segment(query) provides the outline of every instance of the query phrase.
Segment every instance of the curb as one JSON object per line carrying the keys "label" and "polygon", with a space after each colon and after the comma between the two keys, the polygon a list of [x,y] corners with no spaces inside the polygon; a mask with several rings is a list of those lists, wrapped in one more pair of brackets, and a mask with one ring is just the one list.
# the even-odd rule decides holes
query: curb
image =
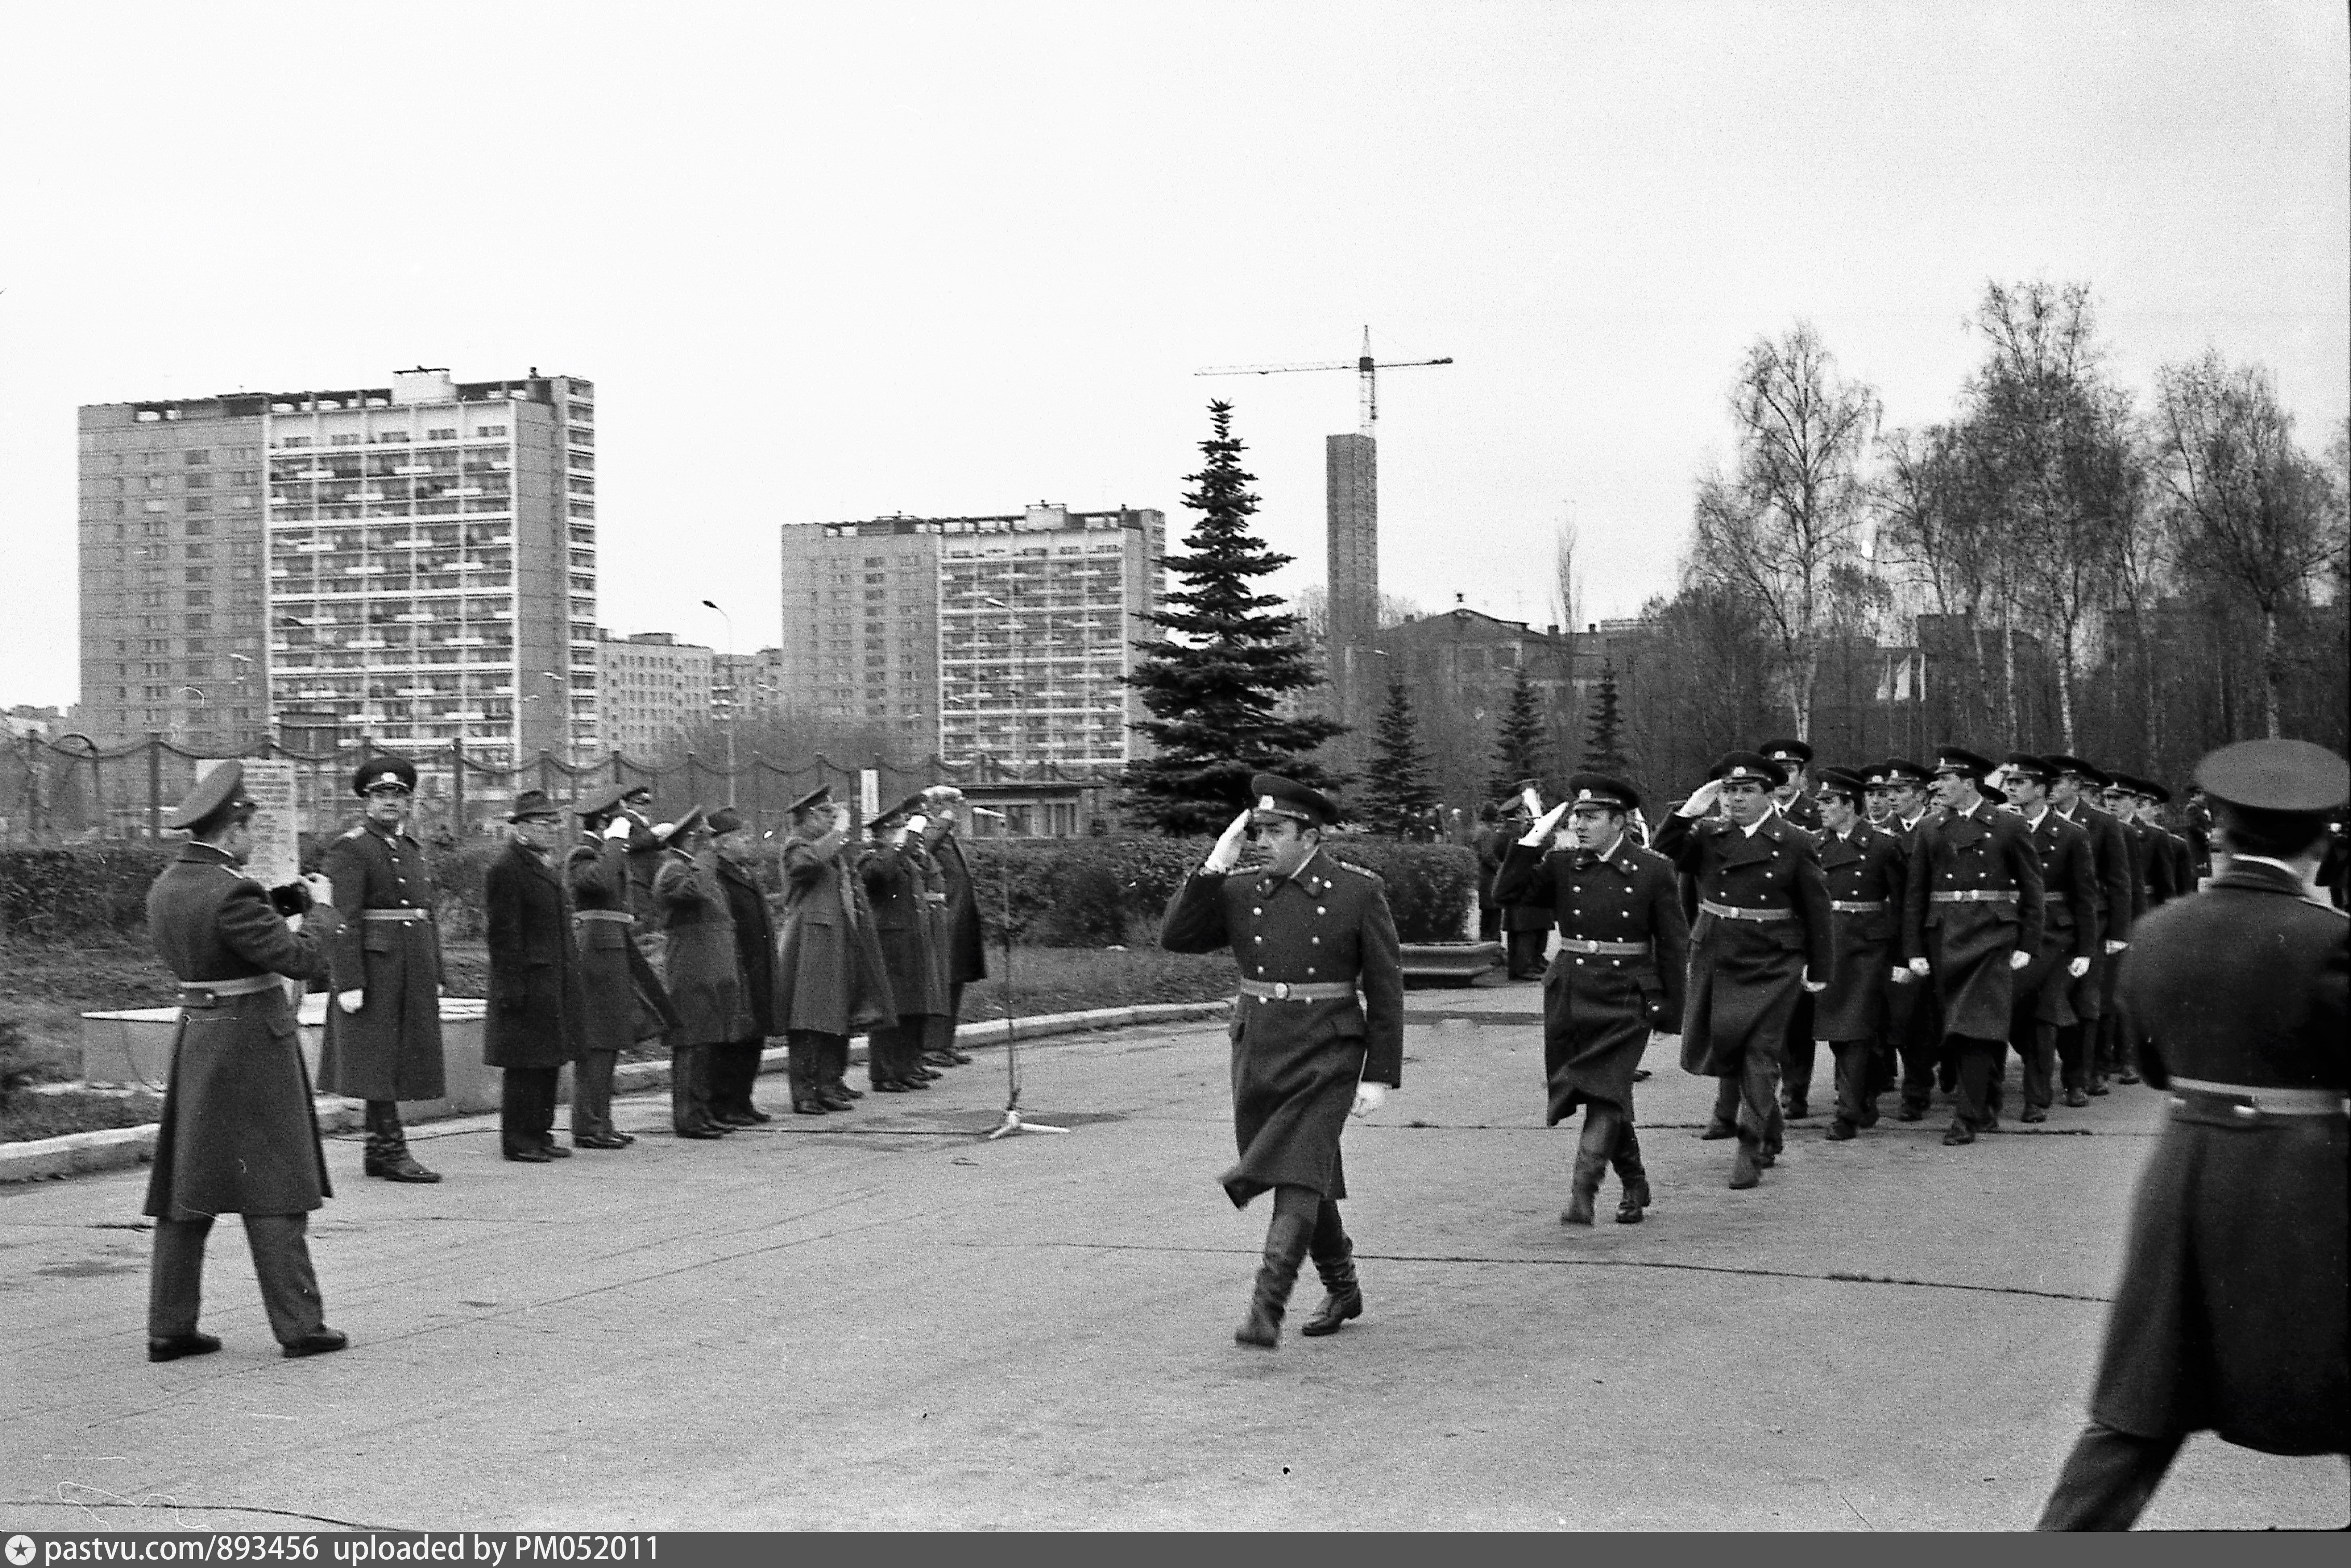
{"label": "curb", "polygon": [[[0,1145],[0,1186],[121,1169],[151,1163],[161,1128],[155,1123],[135,1127],[100,1130]],[[1019,1041],[1142,1025],[1204,1019],[1226,1013],[1230,1002],[1222,1000],[1113,1008],[959,1025],[956,1043],[964,1048],[1001,1046],[1016,1024]],[[668,1088],[671,1065],[663,1060],[619,1063],[614,1075],[614,1093],[639,1093]],[[329,1137],[359,1129],[365,1114],[360,1102],[321,1095],[313,1101],[319,1132]],[[789,1049],[778,1045],[762,1052],[761,1073],[783,1071]],[[852,1062],[865,1060],[865,1036],[852,1039]],[[457,1120],[481,1116],[482,1113],[456,1113],[430,1120]]]}

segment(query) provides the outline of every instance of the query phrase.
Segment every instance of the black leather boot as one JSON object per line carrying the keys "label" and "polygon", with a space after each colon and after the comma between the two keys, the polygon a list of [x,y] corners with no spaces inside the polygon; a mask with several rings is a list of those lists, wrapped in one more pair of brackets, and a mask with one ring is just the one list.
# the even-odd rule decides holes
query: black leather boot
{"label": "black leather boot", "polygon": [[1621,1202],[1614,1218],[1620,1224],[1636,1224],[1641,1222],[1644,1210],[1654,1201],[1646,1176],[1635,1130],[1628,1122],[1620,1131],[1611,1162],[1622,1186]]}
{"label": "black leather boot", "polygon": [[1742,1133],[1739,1138],[1737,1149],[1728,1186],[1733,1190],[1746,1190],[1759,1186],[1761,1167],[1761,1152],[1758,1141]]}
{"label": "black leather boot", "polygon": [[1312,1221],[1305,1217],[1278,1212],[1270,1223],[1260,1267],[1256,1277],[1247,1316],[1234,1335],[1237,1343],[1270,1350],[1277,1346],[1287,1304],[1311,1239]]}
{"label": "black leather boot", "polygon": [[1312,1318],[1301,1326],[1301,1333],[1311,1338],[1336,1333],[1347,1321],[1363,1316],[1364,1303],[1359,1280],[1353,1260],[1352,1241],[1343,1242],[1342,1250],[1329,1257],[1314,1258],[1315,1266],[1327,1295]]}

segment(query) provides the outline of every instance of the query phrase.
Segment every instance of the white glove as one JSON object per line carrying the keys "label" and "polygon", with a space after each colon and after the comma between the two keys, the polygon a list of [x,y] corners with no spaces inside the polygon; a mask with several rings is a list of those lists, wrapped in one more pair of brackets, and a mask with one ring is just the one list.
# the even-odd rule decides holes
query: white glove
{"label": "white glove", "polygon": [[1809,970],[1807,970],[1801,983],[1803,990],[1808,993],[1817,993],[1825,989],[1828,983],[1824,980],[1815,981],[1809,977]]}
{"label": "white glove", "polygon": [[1359,1082],[1352,1108],[1352,1114],[1362,1116],[1381,1108],[1389,1091],[1388,1085],[1371,1082]]}
{"label": "white glove", "polygon": [[1897,985],[1906,985],[1911,983],[1914,977],[1910,969],[1903,966],[1896,966],[1892,968],[1890,976],[1891,982]]}
{"label": "white glove", "polygon": [[928,828],[928,818],[918,813],[906,820],[904,829],[904,835],[912,837],[920,837]]}
{"label": "white glove", "polygon": [[2088,957],[2076,956],[2068,963],[2068,973],[2071,977],[2080,979],[2087,974],[2091,966],[2091,961]]}
{"label": "white glove", "polygon": [[2104,949],[2106,956],[2111,956],[2126,949],[2129,944],[2126,941],[2108,939],[2104,942]]}
{"label": "white glove", "polygon": [[332,904],[332,883],[321,873],[312,873],[303,874],[299,880],[310,890],[314,904]]}
{"label": "white glove", "polygon": [[1205,863],[1205,870],[1217,873],[1228,873],[1237,865],[1249,824],[1251,812],[1244,810],[1236,817],[1222,832]]}
{"label": "white glove", "polygon": [[1914,977],[1922,979],[1928,978],[1932,973],[1928,960],[1923,957],[1915,957],[1907,960],[1907,968]]}
{"label": "white glove", "polygon": [[1537,819],[1529,831],[1519,841],[1521,845],[1531,847],[1545,843],[1555,830],[1559,821],[1569,809],[1569,803],[1564,801],[1554,806]]}
{"label": "white glove", "polygon": [[2033,955],[2020,950],[2011,954],[2011,970],[2020,971],[2031,965],[2033,960]]}
{"label": "white glove", "polygon": [[363,988],[346,990],[337,994],[336,1002],[342,1011],[355,1014],[363,1008],[365,993]]}
{"label": "white glove", "polygon": [[1677,811],[1676,815],[1693,819],[1703,816],[1712,807],[1721,791],[1721,780],[1710,779],[1692,791]]}
{"label": "white glove", "polygon": [[1531,816],[1539,816],[1543,812],[1544,809],[1538,792],[1532,786],[1521,789],[1520,798],[1526,805]]}
{"label": "white glove", "polygon": [[603,836],[607,841],[626,841],[632,835],[633,825],[629,818],[622,816],[612,819],[603,831]]}
{"label": "white glove", "polygon": [[852,820],[852,810],[846,803],[836,802],[832,806],[833,831],[845,832],[849,829]]}

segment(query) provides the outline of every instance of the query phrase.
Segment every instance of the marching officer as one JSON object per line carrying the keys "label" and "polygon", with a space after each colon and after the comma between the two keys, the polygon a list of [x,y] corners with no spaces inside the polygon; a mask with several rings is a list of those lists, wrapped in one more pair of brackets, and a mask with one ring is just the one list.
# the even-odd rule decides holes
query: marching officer
{"label": "marching officer", "polygon": [[[1547,1126],[1584,1109],[1584,1122],[1562,1223],[1591,1225],[1602,1173],[1613,1164],[1623,1186],[1617,1222],[1639,1224],[1651,1196],[1634,1124],[1633,1083],[1652,1031],[1678,1033],[1689,945],[1673,867],[1663,857],[1635,846],[1626,830],[1627,817],[1639,810],[1639,796],[1628,783],[1598,773],[1578,773],[1568,781],[1569,798],[1547,812],[1507,855],[1496,881],[1503,901],[1544,904],[1552,911],[1562,941],[1543,984]],[[1576,845],[1573,850],[1551,850],[1552,833],[1565,813]]]}
{"label": "marching officer", "polygon": [[[1922,1121],[1931,1104],[1942,1038],[1938,1000],[1931,985],[1919,983],[1904,962],[1901,982],[1890,982],[1886,996],[1887,1034],[1895,1060],[1886,1067],[1889,1084],[1896,1066],[1899,1071],[1899,1099],[1895,1120],[1902,1122]],[[1905,887],[1907,899],[1908,854],[1917,827],[1934,810],[1926,796],[1932,776],[1923,765],[1902,758],[1882,762],[1871,775],[1873,793],[1882,792],[1888,811],[1885,830],[1900,841],[1906,862]],[[1902,961],[1897,917],[1896,962]]]}
{"label": "marching officer", "polygon": [[669,1034],[672,1058],[671,1093],[674,1134],[682,1139],[705,1141],[721,1137],[733,1128],[716,1120],[711,1101],[710,1050],[741,1040],[751,1030],[748,1012],[742,999],[735,930],[726,894],[719,883],[710,834],[701,807],[692,808],[662,835],[667,852],[653,880],[653,896],[667,940],[665,982],[678,1022]]}
{"label": "marching officer", "polygon": [[1980,1129],[1995,1124],[1991,1098],[1993,1074],[2005,1052],[2017,972],[2030,965],[2041,944],[2043,915],[2040,862],[2022,818],[1995,809],[1979,788],[1993,765],[1965,747],[1945,747],[1939,749],[1934,787],[1942,815],[1924,821],[1913,837],[1906,893],[1904,953],[1914,976],[1932,981],[1938,999],[1945,1046],[1956,1060],[1959,1103],[1945,1145],[1970,1145]]}
{"label": "marching officer", "polygon": [[1830,1141],[1847,1141],[1878,1122],[1879,1056],[1885,1034],[1890,976],[1911,981],[1907,969],[1896,961],[1907,859],[1903,841],[1861,820],[1861,809],[1871,789],[1864,777],[1848,769],[1824,769],[1816,797],[1823,820],[1818,852],[1829,896],[1835,956],[1828,988],[1813,998],[1813,1032],[1829,1044],[1834,1064],[1836,1109],[1825,1136]]}
{"label": "marching officer", "polygon": [[2084,830],[2090,840],[2097,895],[2100,943],[2089,975],[2073,984],[2069,998],[2079,1022],[2058,1031],[2057,1048],[2064,1084],[2064,1103],[2075,1109],[2085,1105],[2089,1094],[2108,1092],[2098,1080],[2101,1036],[2116,1009],[2114,998],[2119,955],[2126,949],[2137,900],[2133,884],[2129,842],[2121,822],[2096,803],[2096,796],[2111,780],[2095,765],[2075,757],[2055,754],[2047,759],[2058,772],[2049,796],[2054,809]]}
{"label": "marching officer", "polygon": [[716,855],[716,873],[726,899],[735,935],[737,975],[747,1032],[736,1040],[710,1047],[712,1117],[723,1125],[755,1125],[773,1120],[754,1100],[766,1040],[780,1032],[775,1021],[774,988],[775,929],[767,897],[758,879],[753,830],[736,809],[725,806],[712,812],[708,820]]}
{"label": "marching officer", "polygon": [[1782,767],[1786,781],[1771,791],[1772,808],[1800,828],[1817,835],[1824,821],[1810,789],[1810,770],[1816,753],[1809,744],[1800,739],[1782,738],[1764,741],[1760,749],[1766,758]]}
{"label": "marching officer", "polygon": [[[1170,904],[1161,929],[1161,946],[1174,953],[1231,949],[1242,973],[1232,1027],[1234,1110],[1239,1161],[1219,1178],[1237,1208],[1270,1188],[1275,1203],[1247,1317],[1234,1336],[1240,1345],[1274,1349],[1301,1261],[1311,1252],[1327,1296],[1302,1333],[1312,1337],[1334,1333],[1364,1311],[1362,1292],[1338,1205],[1348,1196],[1339,1145],[1347,1116],[1374,1112],[1401,1080],[1403,1021],[1401,950],[1380,879],[1322,852],[1322,834],[1337,818],[1332,803],[1311,788],[1271,774],[1257,774],[1249,781],[1256,806],[1236,817]],[[1256,875],[1235,876],[1243,837],[1254,826],[1270,858]]]}
{"label": "marching officer", "polygon": [[[1682,1051],[1684,1070],[1720,1080],[1713,1119],[1703,1136],[1736,1136],[1739,1143],[1729,1184],[1735,1190],[1751,1189],[1780,1150],[1781,1112],[1777,1092],[1782,1057],[1798,997],[1824,988],[1833,966],[1832,911],[1813,838],[1772,810],[1771,791],[1785,783],[1782,766],[1752,751],[1725,753],[1708,777],[1659,828],[1656,847],[1696,883],[1700,915],[1692,928]],[[1719,800],[1725,811],[1720,819],[1699,821]]]}
{"label": "marching officer", "polygon": [[500,1143],[503,1158],[522,1163],[548,1163],[571,1155],[554,1142],[552,1128],[559,1074],[564,1064],[580,1061],[583,1004],[564,878],[550,858],[562,814],[544,792],[534,789],[519,792],[508,817],[513,842],[485,873],[489,1000],[483,1027],[485,1063],[502,1069]]}
{"label": "marching officer", "polygon": [[2085,1429],[2065,1463],[2039,1525],[2043,1530],[2126,1530],[2146,1505],[2188,1435],[2210,1428],[2229,1443],[2278,1455],[2351,1454],[2351,1358],[2346,1358],[2346,1250],[2351,1077],[2351,951],[2345,917],[2315,885],[2330,812],[2351,796],[2351,769],[2334,753],[2302,741],[2257,739],[2223,747],[2201,760],[2196,774],[2213,803],[2226,868],[2203,895],[2156,911],[2137,928],[2121,966],[2121,997],[2141,1037],[2141,1066],[2149,1083],[2170,1092],[2168,1114],[2140,1179]]}
{"label": "marching officer", "polygon": [[[1788,781],[1772,792],[1772,809],[1816,839],[1823,831],[1823,812],[1809,788],[1809,773],[1815,753],[1809,744],[1799,739],[1784,738],[1765,741],[1761,748],[1762,754],[1783,768]],[[1815,1062],[1815,1041],[1818,1035],[1813,994],[1800,992],[1783,1051],[1781,1092],[1787,1119],[1799,1121],[1810,1117],[1809,1093]]]}
{"label": "marching officer", "polygon": [[222,1341],[198,1330],[204,1252],[215,1217],[229,1212],[241,1216],[270,1327],[287,1358],[341,1351],[348,1338],[324,1324],[322,1301],[307,1245],[307,1216],[332,1194],[286,981],[324,977],[329,967],[325,944],[341,925],[324,879],[315,876],[267,892],[243,873],[256,804],[242,790],[242,764],[231,759],[209,772],[163,824],[191,836],[149,891],[146,917],[157,952],[180,980],[180,1018],[143,1213],[154,1219],[147,1354],[152,1363],[216,1352]]}
{"label": "marching officer", "polygon": [[439,1004],[442,967],[434,912],[436,893],[421,844],[404,830],[418,775],[408,758],[381,754],[360,765],[352,787],[365,803],[363,821],[329,844],[323,864],[342,924],[329,946],[334,995],[327,1009],[319,1076],[321,1091],[365,1101],[364,1174],[397,1183],[435,1184],[443,1178],[411,1157],[399,1112],[399,1102],[436,1099],[446,1093]]}
{"label": "marching officer", "polygon": [[[2095,852],[2086,831],[2053,809],[2049,793],[2058,775],[2054,763],[2032,754],[2011,754],[2002,770],[2002,789],[2015,812],[2023,818],[2040,862],[2044,912],[2042,940],[2030,964],[2014,976],[2008,1041],[2021,1058],[2024,1123],[2045,1123],[2054,1099],[2059,1031],[2078,1023],[2071,1001],[2072,988],[2089,976],[2100,941],[2098,883]],[[2000,1073],[1995,1072],[1992,1110],[1998,1111]]]}
{"label": "marching officer", "polygon": [[621,808],[622,789],[619,786],[577,808],[583,832],[566,858],[565,874],[573,904],[573,928],[582,990],[581,1055],[574,1075],[570,1125],[573,1147],[614,1150],[633,1144],[634,1136],[620,1131],[611,1118],[611,1101],[619,1052],[642,1040],[657,1038],[676,1020],[664,987],[632,936],[635,926],[627,852],[637,825]]}

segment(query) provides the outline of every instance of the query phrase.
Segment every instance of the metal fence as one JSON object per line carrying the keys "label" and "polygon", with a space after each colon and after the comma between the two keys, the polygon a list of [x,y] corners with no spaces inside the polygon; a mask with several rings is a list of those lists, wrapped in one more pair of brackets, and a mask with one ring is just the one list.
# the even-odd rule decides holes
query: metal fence
{"label": "metal fence", "polygon": [[[1098,769],[1070,769],[1054,763],[1010,764],[985,756],[957,766],[934,757],[907,764],[879,758],[862,768],[818,754],[792,762],[774,762],[756,752],[732,768],[689,754],[675,763],[649,763],[616,752],[588,764],[571,764],[545,752],[516,767],[477,761],[455,744],[432,752],[402,752],[419,770],[413,831],[433,841],[460,842],[503,819],[517,793],[534,788],[568,805],[624,782],[652,787],[656,820],[673,819],[692,807],[733,804],[760,831],[783,825],[789,801],[823,783],[832,786],[835,799],[856,804],[865,771],[878,775],[877,799],[885,807],[929,785],[949,782],[986,799],[1029,792],[1085,801],[1072,820],[1106,813],[1116,774]],[[184,748],[158,734],[109,749],[78,736],[20,737],[0,767],[0,844],[44,844],[161,836],[162,819],[209,763],[231,753]],[[364,738],[321,752],[303,752],[267,739],[235,756],[288,760],[297,766],[297,815],[303,832],[338,831],[359,817],[350,781],[360,762],[386,750]]]}

